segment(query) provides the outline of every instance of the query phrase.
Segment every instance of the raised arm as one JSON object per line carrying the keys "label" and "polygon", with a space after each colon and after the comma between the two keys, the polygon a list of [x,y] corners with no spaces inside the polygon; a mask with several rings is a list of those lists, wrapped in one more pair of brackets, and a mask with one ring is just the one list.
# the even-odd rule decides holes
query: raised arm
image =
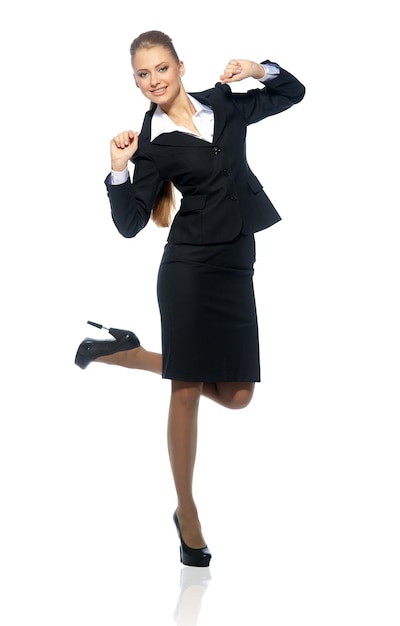
{"label": "raised arm", "polygon": [[[236,105],[245,118],[249,125],[267,117],[282,112],[302,100],[305,94],[305,88],[299,80],[278,65],[267,60],[260,63],[242,59],[232,59],[227,64],[220,78],[223,84],[240,81],[250,77],[261,81],[265,85],[263,89],[257,88],[244,93],[234,93],[233,98]],[[264,66],[277,68],[277,73],[273,76],[266,76]]]}
{"label": "raised arm", "polygon": [[[138,133],[131,131],[124,131],[112,139],[110,143],[111,165],[112,171],[105,180],[112,213],[113,220],[120,234],[128,238],[133,237],[148,224],[155,200],[162,183],[158,173],[151,160],[141,155],[138,149]],[[128,162],[135,154],[135,167],[132,184],[127,169]],[[126,172],[122,184],[113,184],[113,172]]]}
{"label": "raised arm", "polygon": [[233,59],[228,62],[220,79],[223,84],[227,83],[240,81],[246,78],[252,78],[260,80],[265,76],[265,71],[262,65],[253,61],[241,59]]}

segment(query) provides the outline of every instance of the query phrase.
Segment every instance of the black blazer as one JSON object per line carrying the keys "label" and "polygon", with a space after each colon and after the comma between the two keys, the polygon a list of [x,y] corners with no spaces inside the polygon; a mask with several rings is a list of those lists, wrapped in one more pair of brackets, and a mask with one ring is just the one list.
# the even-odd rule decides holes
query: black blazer
{"label": "black blazer", "polygon": [[280,216],[263,190],[262,186],[247,164],[245,144],[247,126],[285,110],[302,100],[306,88],[293,76],[280,67],[280,74],[260,88],[253,89],[245,93],[232,93],[229,85],[218,83],[212,89],[191,95],[212,108],[214,113],[214,135],[212,143],[178,131],[162,134],[150,143],[151,119],[155,109],[146,113],[139,137],[138,149],[132,159],[135,165],[133,180],[120,185],[110,185],[109,176],[105,180],[115,225],[124,237],[133,237],[147,224],[156,197],[164,180],[171,180],[182,196],[180,207],[174,218],[167,241],[175,243],[203,244],[227,242],[232,240],[241,232],[249,234],[266,228],[280,220]]}

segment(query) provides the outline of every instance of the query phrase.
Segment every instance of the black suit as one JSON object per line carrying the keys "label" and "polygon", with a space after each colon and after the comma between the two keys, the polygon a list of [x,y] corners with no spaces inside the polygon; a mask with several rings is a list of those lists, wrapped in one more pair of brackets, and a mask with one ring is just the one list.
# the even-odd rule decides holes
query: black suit
{"label": "black suit", "polygon": [[132,160],[135,164],[133,184],[128,181],[122,185],[113,186],[106,182],[114,221],[120,233],[126,237],[133,237],[148,223],[152,207],[163,180],[171,180],[182,195],[181,205],[172,225],[168,241],[174,243],[206,244],[232,241],[240,232],[250,234],[270,226],[278,221],[280,217],[262,188],[261,184],[249,168],[244,147],[247,126],[289,108],[303,98],[305,91],[303,85],[289,73],[281,68],[280,75],[266,83],[264,88],[251,90],[246,93],[232,93],[230,87],[219,83],[212,89],[191,95],[213,109],[215,120],[213,144],[181,132],[164,133],[150,143],[151,120],[154,109],[146,114],[139,138],[139,148]]}
{"label": "black suit", "polygon": [[154,202],[164,180],[171,180],[182,195],[181,206],[173,221],[161,263],[158,278],[158,296],[162,325],[163,377],[177,380],[206,382],[254,382],[260,379],[257,315],[253,291],[254,233],[277,222],[280,217],[247,164],[245,146],[246,126],[289,108],[304,97],[304,87],[291,74],[281,69],[279,76],[267,82],[264,87],[243,93],[233,93],[228,85],[217,84],[213,89],[190,95],[211,107],[214,113],[214,134],[212,143],[182,132],[163,133],[151,142],[151,120],[155,109],[146,113],[139,139],[139,147],[133,158],[135,165],[133,180],[113,187],[106,178],[113,219],[120,233],[126,237],[134,237],[148,222]]}

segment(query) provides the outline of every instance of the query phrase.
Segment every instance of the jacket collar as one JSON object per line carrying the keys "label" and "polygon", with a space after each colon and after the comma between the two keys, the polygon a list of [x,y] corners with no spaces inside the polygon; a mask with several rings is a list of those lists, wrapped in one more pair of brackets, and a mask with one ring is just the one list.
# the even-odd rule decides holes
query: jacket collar
{"label": "jacket collar", "polygon": [[[214,133],[213,144],[217,143],[226,123],[226,116],[225,107],[219,106],[223,92],[231,91],[229,86],[217,83],[214,88],[202,92],[189,94],[214,110]],[[152,143],[152,145],[189,146],[193,146],[193,142],[197,142],[201,141],[201,146],[205,143],[194,136],[176,131],[169,133],[164,133],[158,136]],[[142,140],[150,143],[151,125],[151,120],[154,114],[155,107],[146,113],[140,135]],[[211,144],[204,144],[209,146]]]}

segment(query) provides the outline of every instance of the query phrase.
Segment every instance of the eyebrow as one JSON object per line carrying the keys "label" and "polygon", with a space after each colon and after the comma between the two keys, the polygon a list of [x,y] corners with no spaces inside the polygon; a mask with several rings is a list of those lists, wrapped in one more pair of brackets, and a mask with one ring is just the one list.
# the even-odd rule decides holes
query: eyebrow
{"label": "eyebrow", "polygon": [[[154,67],[157,68],[163,65],[168,64],[168,62],[166,61],[162,61],[164,62],[159,63]],[[138,72],[148,71],[148,69],[146,68],[139,68],[135,71]]]}

